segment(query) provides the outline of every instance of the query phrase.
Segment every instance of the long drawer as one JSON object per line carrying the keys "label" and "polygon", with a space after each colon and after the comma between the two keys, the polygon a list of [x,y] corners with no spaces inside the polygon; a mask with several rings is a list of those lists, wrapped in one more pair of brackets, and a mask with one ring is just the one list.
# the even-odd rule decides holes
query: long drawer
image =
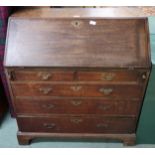
{"label": "long drawer", "polygon": [[134,117],[113,117],[93,116],[89,115],[81,116],[72,116],[66,115],[62,116],[58,115],[55,115],[51,117],[30,117],[21,116],[17,118],[18,125],[19,127],[19,131],[26,132],[51,132],[60,133],[58,132],[65,133],[133,133],[135,132],[135,128],[136,120]]}
{"label": "long drawer", "polygon": [[104,97],[113,98],[113,97],[122,99],[125,98],[140,98],[142,95],[143,90],[143,86],[141,85],[129,85],[131,84],[121,85],[115,84],[115,85],[97,84],[76,84],[78,83],[72,84],[68,83],[64,84],[58,83],[57,84],[53,83],[36,83],[32,82],[22,83],[17,83],[13,82],[11,86],[12,86],[13,90],[13,94],[16,96],[62,96],[60,97],[66,96],[70,96],[79,97],[83,96],[84,97]]}
{"label": "long drawer", "polygon": [[83,70],[85,71],[79,70],[39,70],[35,70],[29,69],[31,70],[15,70],[10,72],[11,76],[13,81],[100,81],[105,82],[109,81],[122,82],[136,82],[144,80],[147,78],[147,71],[143,70],[130,71],[116,70],[109,71],[107,70],[99,71]]}
{"label": "long drawer", "polygon": [[132,115],[137,116],[139,110],[140,104],[140,100],[106,100],[98,98],[99,99],[89,98],[86,99],[82,98],[53,98],[39,98],[35,99],[23,98],[16,98],[15,103],[15,107],[17,114],[33,115],[44,114],[93,114],[112,115]]}

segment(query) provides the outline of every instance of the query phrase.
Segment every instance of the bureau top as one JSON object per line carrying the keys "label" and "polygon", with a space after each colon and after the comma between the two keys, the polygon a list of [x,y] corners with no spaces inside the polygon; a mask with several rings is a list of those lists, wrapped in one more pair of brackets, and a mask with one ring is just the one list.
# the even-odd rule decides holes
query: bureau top
{"label": "bureau top", "polygon": [[141,68],[150,68],[149,40],[148,37],[149,35],[147,18],[134,16],[132,11],[122,15],[119,13],[124,11],[120,9],[54,9],[37,9],[33,11],[22,11],[13,15],[9,20],[5,58],[4,65],[7,67],[97,67],[126,68],[130,67]]}

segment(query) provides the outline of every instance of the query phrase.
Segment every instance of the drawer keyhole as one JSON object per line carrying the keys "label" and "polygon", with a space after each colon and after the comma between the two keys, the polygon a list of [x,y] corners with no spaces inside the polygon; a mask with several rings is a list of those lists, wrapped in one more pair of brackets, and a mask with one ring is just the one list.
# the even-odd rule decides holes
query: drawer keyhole
{"label": "drawer keyhole", "polygon": [[81,21],[72,21],[71,24],[76,28],[80,28],[80,27],[82,23]]}

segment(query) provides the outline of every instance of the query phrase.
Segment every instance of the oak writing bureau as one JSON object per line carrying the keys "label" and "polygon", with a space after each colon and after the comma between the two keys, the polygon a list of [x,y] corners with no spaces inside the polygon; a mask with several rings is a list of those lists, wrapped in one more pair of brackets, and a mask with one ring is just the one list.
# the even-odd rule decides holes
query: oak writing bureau
{"label": "oak writing bureau", "polygon": [[10,17],[9,22],[7,38],[7,42],[4,65],[12,98],[19,130],[17,135],[20,144],[28,144],[32,139],[41,137],[62,138],[89,138],[117,140],[123,142],[128,145],[134,144],[136,136],[136,128],[146,88],[151,66],[150,60],[148,22],[146,17],[134,16],[132,10],[114,9],[52,9],[40,9],[18,12]]}

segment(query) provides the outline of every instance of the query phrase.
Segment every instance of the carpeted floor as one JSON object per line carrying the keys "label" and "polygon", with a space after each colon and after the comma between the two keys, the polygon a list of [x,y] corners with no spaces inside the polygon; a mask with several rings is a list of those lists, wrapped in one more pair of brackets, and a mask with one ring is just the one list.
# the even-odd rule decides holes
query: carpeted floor
{"label": "carpeted floor", "polygon": [[[50,139],[39,139],[32,141],[33,142],[29,145],[25,145],[23,146],[18,144],[18,142],[16,136],[17,129],[16,120],[11,118],[9,114],[7,114],[3,120],[0,127],[0,148],[15,148],[19,147],[32,148],[119,148],[123,147],[123,144],[118,142],[114,143],[102,141],[74,141],[54,141]],[[154,145],[148,145],[150,144],[144,145],[137,145],[133,147],[155,147],[155,143]]]}

